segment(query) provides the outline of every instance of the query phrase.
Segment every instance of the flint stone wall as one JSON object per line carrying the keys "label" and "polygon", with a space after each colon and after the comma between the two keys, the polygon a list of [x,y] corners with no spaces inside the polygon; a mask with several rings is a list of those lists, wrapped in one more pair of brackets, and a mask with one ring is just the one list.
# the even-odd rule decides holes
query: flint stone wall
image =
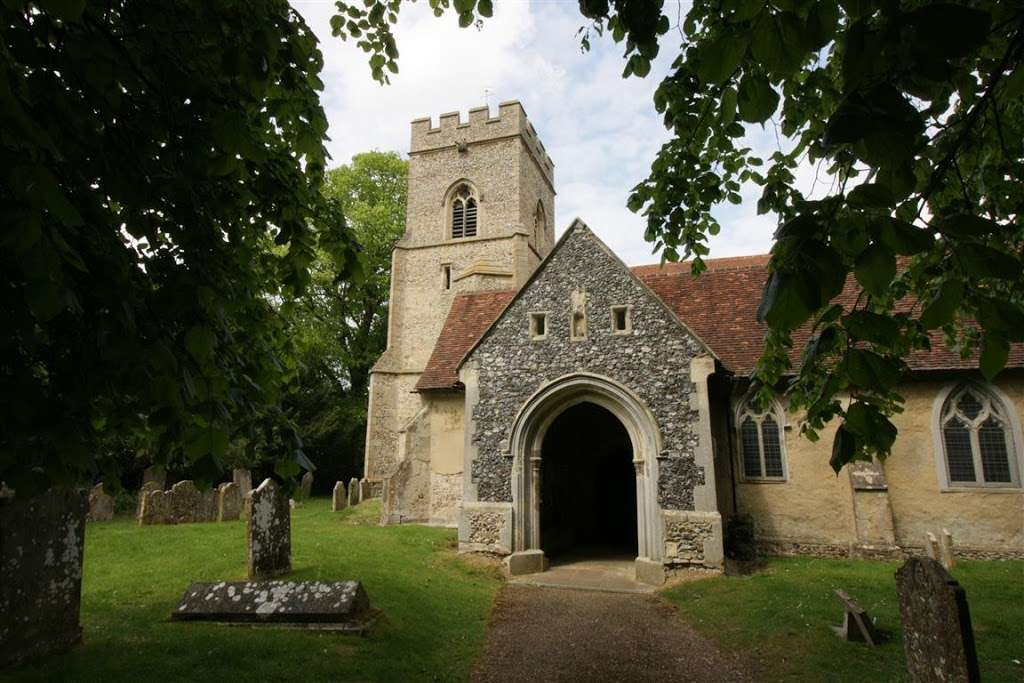
{"label": "flint stone wall", "polygon": [[[585,372],[607,376],[636,394],[653,413],[661,431],[663,451],[659,454],[658,502],[662,509],[693,510],[693,488],[705,482],[703,469],[694,463],[698,440],[698,411],[691,407],[691,396],[696,390],[690,379],[690,360],[707,353],[698,340],[682,327],[664,305],[599,243],[587,227],[576,224],[534,280],[525,288],[468,359],[479,364],[479,400],[473,411],[475,430],[471,439],[477,450],[470,474],[480,501],[512,502],[511,458],[505,453],[515,415],[531,395],[548,382],[570,373]],[[570,341],[573,292],[586,291],[586,339]],[[613,334],[611,306],[630,305],[631,331],[627,334]],[[547,312],[545,340],[530,340],[530,312]]]}
{"label": "flint stone wall", "polygon": [[250,579],[260,579],[273,577],[287,572],[291,570],[290,553],[290,506],[288,496],[271,479],[267,479],[251,493],[251,513],[249,517],[247,530],[248,544],[248,575]]}
{"label": "flint stone wall", "polygon": [[668,517],[665,521],[665,529],[664,534],[666,562],[671,565],[680,564],[701,564],[705,560],[704,543],[713,536],[713,527],[710,521],[691,520],[682,518]]}
{"label": "flint stone wall", "polygon": [[0,498],[0,633],[0,667],[69,649],[81,640],[81,627],[79,621],[85,522],[88,502],[85,490],[53,489],[32,499]]}

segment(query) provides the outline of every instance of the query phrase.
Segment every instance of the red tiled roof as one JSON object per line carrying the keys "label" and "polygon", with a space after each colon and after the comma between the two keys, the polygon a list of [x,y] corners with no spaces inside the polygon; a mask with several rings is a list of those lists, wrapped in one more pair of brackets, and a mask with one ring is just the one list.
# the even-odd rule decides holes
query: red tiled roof
{"label": "red tiled roof", "polygon": [[[690,262],[635,266],[631,269],[687,326],[711,348],[727,369],[738,375],[748,375],[754,368],[763,348],[766,326],[758,322],[756,314],[767,277],[768,254],[706,260],[707,270],[696,278],[690,276]],[[465,356],[502,312],[517,292],[511,291],[460,294],[455,298],[440,336],[426,368],[416,386],[416,391],[458,389],[458,368]],[[945,344],[940,332],[932,332],[930,351],[915,351],[906,359],[911,370],[949,370],[978,368],[977,355],[965,360]],[[806,326],[794,332],[791,359],[794,368],[798,367],[804,345],[810,336],[810,328]],[[834,301],[852,307],[859,289],[851,276],[844,290]],[[1024,368],[1024,343],[1012,343],[1007,367]]]}
{"label": "red tiled roof", "polygon": [[[718,356],[726,368],[739,375],[749,374],[754,368],[762,350],[767,327],[757,321],[757,313],[767,275],[768,255],[707,260],[708,269],[697,278],[690,276],[689,262],[633,267],[633,272],[659,296]],[[978,365],[977,355],[962,360],[959,353],[946,345],[940,332],[932,332],[930,351],[916,350],[906,359],[911,370],[975,369]],[[810,336],[809,325],[795,331],[793,335],[793,349],[790,356],[794,368],[798,367],[804,345]],[[843,291],[834,301],[852,308],[859,290],[851,276]],[[1013,343],[1006,367],[1024,367],[1024,344]]]}
{"label": "red tiled roof", "polygon": [[417,391],[450,389],[459,388],[458,368],[467,353],[496,319],[515,295],[516,291],[499,291],[456,295],[454,299],[443,328],[428,363],[415,388]]}

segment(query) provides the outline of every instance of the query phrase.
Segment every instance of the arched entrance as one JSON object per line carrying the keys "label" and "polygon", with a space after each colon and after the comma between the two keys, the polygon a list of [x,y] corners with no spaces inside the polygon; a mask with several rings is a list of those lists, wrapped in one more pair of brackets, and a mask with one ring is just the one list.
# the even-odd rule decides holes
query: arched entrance
{"label": "arched entrance", "polygon": [[570,406],[556,417],[547,430],[542,443],[543,475],[541,479],[540,516],[541,548],[552,562],[569,558],[616,556],[635,558],[637,554],[636,482],[632,445],[627,431],[617,417],[608,410],[589,401]]}
{"label": "arched entrance", "polygon": [[[516,417],[511,430],[508,455],[512,457],[513,509],[513,552],[508,565],[512,574],[543,571],[547,564],[542,536],[541,502],[544,498],[545,470],[552,464],[555,490],[548,490],[548,505],[561,486],[563,500],[568,487],[570,499],[558,504],[572,506],[572,474],[568,478],[561,476],[557,443],[579,435],[581,431],[556,424],[564,413],[569,424],[597,408],[603,410],[601,422],[614,432],[619,428],[625,432],[631,452],[632,475],[624,468],[620,470],[620,484],[631,481],[636,495],[625,500],[633,502],[635,513],[632,518],[636,526],[636,543],[632,546],[632,537],[624,536],[634,549],[638,568],[644,563],[660,566],[663,554],[663,526],[657,502],[658,456],[661,449],[661,435],[653,415],[643,402],[630,391],[610,378],[586,373],[578,373],[559,378],[545,385],[526,401]],[[545,438],[550,432],[554,440],[545,450]],[[587,405],[578,413],[569,412],[573,406]],[[592,431],[597,425],[586,423],[583,432]]]}

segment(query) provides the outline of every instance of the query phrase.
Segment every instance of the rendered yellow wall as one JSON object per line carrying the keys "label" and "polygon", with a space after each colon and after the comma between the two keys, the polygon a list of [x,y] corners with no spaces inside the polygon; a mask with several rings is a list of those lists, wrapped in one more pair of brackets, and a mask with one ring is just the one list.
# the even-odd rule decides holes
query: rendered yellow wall
{"label": "rendered yellow wall", "polygon": [[[953,382],[931,381],[916,383],[904,388],[905,412],[893,420],[900,432],[891,456],[884,464],[894,513],[897,544],[906,547],[923,547],[926,532],[940,533],[944,527],[952,533],[955,545],[975,548],[979,550],[1014,548],[1024,552],[1024,490],[1017,488],[996,490],[978,487],[941,491],[937,475],[935,445],[932,427],[933,406],[940,390]],[[1005,373],[994,382],[1013,404],[1010,409],[1015,410],[1019,420],[1024,407],[1024,373]],[[1016,443],[1017,459],[1021,458],[1024,444]]]}
{"label": "rendered yellow wall", "polygon": [[463,410],[464,398],[461,394],[443,394],[431,396],[428,400],[430,405],[431,415],[431,471],[438,474],[450,475],[462,473],[464,444],[463,427]]}

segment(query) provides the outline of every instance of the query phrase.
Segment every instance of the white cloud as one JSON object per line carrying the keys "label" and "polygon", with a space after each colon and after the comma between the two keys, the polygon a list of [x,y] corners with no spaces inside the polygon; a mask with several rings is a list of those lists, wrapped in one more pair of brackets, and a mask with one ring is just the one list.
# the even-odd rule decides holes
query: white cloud
{"label": "white cloud", "polygon": [[[561,232],[578,215],[630,265],[658,261],[643,238],[645,220],[624,208],[630,189],[646,176],[651,161],[668,135],[652,105],[652,94],[676,52],[669,38],[647,79],[622,79],[622,48],[607,37],[592,39],[593,51],[581,54],[577,30],[585,23],[575,3],[533,3],[504,1],[495,3],[495,16],[478,29],[460,29],[453,13],[436,19],[425,2],[404,5],[396,30],[400,73],[392,76],[390,86],[381,86],[371,79],[366,56],[351,40],[346,43],[330,35],[329,20],[335,9],[333,2],[321,0],[293,0],[293,6],[303,15],[320,40],[325,60],[323,102],[330,124],[328,149],[336,163],[346,163],[353,154],[370,149],[408,151],[411,119],[479,106],[487,99],[492,108],[502,100],[520,99],[556,165],[556,224]],[[711,241],[713,257],[760,253],[768,250],[774,225],[770,218],[756,216],[756,193],[745,192],[742,206],[722,209],[723,231]]]}

